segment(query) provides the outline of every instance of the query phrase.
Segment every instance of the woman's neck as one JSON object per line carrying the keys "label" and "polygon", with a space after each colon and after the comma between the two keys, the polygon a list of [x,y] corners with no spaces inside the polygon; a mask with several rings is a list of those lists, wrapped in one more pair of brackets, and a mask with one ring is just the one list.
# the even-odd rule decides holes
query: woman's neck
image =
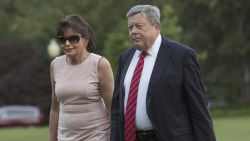
{"label": "woman's neck", "polygon": [[68,63],[72,65],[75,65],[80,64],[86,60],[90,53],[88,52],[81,52],[83,53],[73,56],[67,56],[67,60],[66,58],[67,62]]}

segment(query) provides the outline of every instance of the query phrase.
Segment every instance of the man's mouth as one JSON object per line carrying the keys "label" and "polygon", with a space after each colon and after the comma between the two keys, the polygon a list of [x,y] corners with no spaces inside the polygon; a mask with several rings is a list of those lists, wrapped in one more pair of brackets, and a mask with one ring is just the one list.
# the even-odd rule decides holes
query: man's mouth
{"label": "man's mouth", "polygon": [[136,42],[142,39],[140,38],[133,38],[132,41],[134,42]]}

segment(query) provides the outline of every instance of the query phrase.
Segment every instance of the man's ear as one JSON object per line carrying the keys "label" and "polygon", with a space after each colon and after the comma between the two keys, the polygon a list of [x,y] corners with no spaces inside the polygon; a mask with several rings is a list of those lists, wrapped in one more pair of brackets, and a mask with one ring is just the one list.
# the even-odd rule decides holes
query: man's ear
{"label": "man's ear", "polygon": [[155,26],[156,28],[160,30],[160,23],[156,23]]}

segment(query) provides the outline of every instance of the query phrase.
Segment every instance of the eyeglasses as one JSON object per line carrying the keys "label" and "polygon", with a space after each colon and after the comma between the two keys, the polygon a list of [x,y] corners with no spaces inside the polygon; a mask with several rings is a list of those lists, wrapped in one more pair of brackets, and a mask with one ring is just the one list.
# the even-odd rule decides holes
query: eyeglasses
{"label": "eyeglasses", "polygon": [[67,40],[71,43],[69,44],[78,43],[80,40],[80,38],[83,38],[79,35],[71,35],[67,37],[61,36],[56,37],[58,38],[58,42],[61,44],[66,44]]}

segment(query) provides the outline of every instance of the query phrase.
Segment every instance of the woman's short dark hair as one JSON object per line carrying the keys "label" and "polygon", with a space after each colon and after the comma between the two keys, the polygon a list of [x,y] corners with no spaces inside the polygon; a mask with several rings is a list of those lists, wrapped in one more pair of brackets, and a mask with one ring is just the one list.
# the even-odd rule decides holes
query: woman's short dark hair
{"label": "woman's short dark hair", "polygon": [[68,29],[71,28],[77,32],[78,32],[82,35],[80,36],[86,37],[90,40],[89,41],[86,48],[88,52],[93,52],[93,51],[95,47],[95,39],[92,28],[91,27],[86,20],[84,20],[81,16],[74,14],[66,16],[63,20],[59,21],[58,26],[57,32],[57,36],[64,36],[64,32]]}

